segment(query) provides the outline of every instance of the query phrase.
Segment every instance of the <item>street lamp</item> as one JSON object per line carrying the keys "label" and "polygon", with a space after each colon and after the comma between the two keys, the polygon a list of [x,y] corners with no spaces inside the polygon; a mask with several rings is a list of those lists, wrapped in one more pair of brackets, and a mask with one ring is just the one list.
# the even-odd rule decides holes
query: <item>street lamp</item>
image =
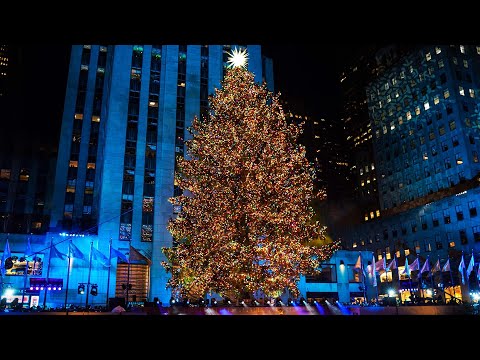
{"label": "street lamp", "polygon": [[91,284],[91,288],[90,293],[92,296],[97,296],[98,294],[98,285],[96,284]]}
{"label": "street lamp", "polygon": [[78,294],[83,295],[85,292],[85,284],[83,283],[79,283],[77,290]]}

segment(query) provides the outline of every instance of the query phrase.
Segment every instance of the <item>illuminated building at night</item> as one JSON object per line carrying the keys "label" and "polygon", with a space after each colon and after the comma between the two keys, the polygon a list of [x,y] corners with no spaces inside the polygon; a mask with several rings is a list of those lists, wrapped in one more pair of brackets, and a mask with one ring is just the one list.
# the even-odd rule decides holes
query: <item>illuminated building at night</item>
{"label": "illuminated building at night", "polygon": [[6,96],[5,95],[7,91],[7,77],[9,73],[9,68],[8,64],[9,60],[8,53],[8,46],[6,45],[0,44],[0,97]]}
{"label": "illuminated building at night", "polygon": [[403,50],[397,46],[393,45],[380,49],[374,46],[365,47],[355,61],[344,69],[340,76],[340,85],[343,103],[341,114],[343,126],[344,140],[344,149],[343,153],[347,153],[348,165],[348,170],[345,180],[347,184],[342,192],[344,201],[350,205],[342,209],[345,217],[349,223],[353,222],[362,223],[364,212],[373,213],[373,218],[380,217],[380,209],[377,188],[377,179],[375,175],[372,133],[368,108],[368,103],[365,89],[368,85],[372,81],[397,60]]}
{"label": "illuminated building at night", "polygon": [[[89,261],[74,259],[70,279],[69,303],[80,303],[85,296],[76,293],[77,283],[98,284],[98,295],[93,300],[97,303],[105,303],[108,283],[108,297],[123,297],[130,283],[129,300],[152,301],[156,298],[167,305],[172,294],[164,287],[169,276],[160,264],[164,258],[160,248],[172,246],[172,237],[166,228],[167,221],[178,212],[167,200],[181,191],[174,183],[176,157],[185,155],[184,141],[194,116],[206,114],[209,97],[219,85],[224,75],[229,53],[234,47],[229,45],[76,45],[72,47],[55,179],[50,226],[47,242],[57,243],[63,239],[58,233],[85,235],[81,237],[73,237],[73,243],[87,256],[92,246],[108,257],[110,240],[113,248],[132,258],[129,266],[113,257],[110,272],[97,261],[93,261],[93,270],[89,269]],[[273,90],[272,60],[262,57],[259,45],[238,46],[248,49],[248,69],[254,73],[258,82],[266,81]],[[54,258],[50,267],[51,276],[66,278],[64,262]],[[66,254],[68,241],[58,244],[58,250]]]}
{"label": "illuminated building at night", "polygon": [[364,224],[354,226],[344,240],[349,249],[374,251],[376,259],[397,257],[403,265],[406,256],[410,256],[410,263],[417,255],[423,262],[429,258],[432,264],[439,258],[443,264],[449,255],[452,259],[452,269],[456,280],[461,253],[478,255],[480,248],[479,188],[480,182],[480,133],[478,115],[478,94],[480,86],[480,47],[471,45],[433,45],[412,48],[408,54],[401,57],[382,72],[367,86],[366,91],[370,121],[367,132],[373,147],[373,162],[357,169],[362,188],[366,188],[376,180],[379,205],[379,210],[364,208]]}
{"label": "illuminated building at night", "polygon": [[[0,44],[0,117],[2,121],[2,128],[0,132],[0,233],[10,233],[39,234],[48,231],[50,210],[48,201],[50,194],[50,190],[48,178],[54,178],[56,150],[41,134],[33,131],[27,119],[26,103],[33,104],[30,94],[26,101],[21,95],[27,91],[26,80],[30,74],[22,71],[26,54],[17,46]],[[40,122],[43,115],[41,111],[35,120]],[[27,88],[29,92],[34,90]]]}

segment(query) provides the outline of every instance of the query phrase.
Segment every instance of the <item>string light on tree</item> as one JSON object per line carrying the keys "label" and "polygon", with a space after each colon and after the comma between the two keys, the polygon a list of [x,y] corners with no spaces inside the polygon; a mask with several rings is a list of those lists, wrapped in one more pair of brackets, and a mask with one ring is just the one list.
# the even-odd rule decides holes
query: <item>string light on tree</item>
{"label": "string light on tree", "polygon": [[182,211],[168,223],[168,228],[178,245],[162,249],[168,260],[161,263],[172,274],[167,286],[192,299],[212,291],[231,298],[241,298],[258,290],[271,297],[278,297],[286,288],[294,295],[298,295],[297,284],[302,274],[314,273],[322,261],[330,257],[339,247],[338,243],[318,240],[326,239],[325,227],[315,220],[311,204],[315,197],[313,187],[314,171],[305,156],[305,147],[296,142],[302,130],[301,126],[287,123],[279,98],[262,85],[255,83],[253,74],[241,66],[228,68],[221,89],[216,89],[214,96],[209,98],[210,116],[201,120],[195,117],[189,131],[193,137],[185,142],[188,156],[178,158],[179,170],[176,174],[176,184],[185,191],[183,195],[171,198],[170,202]]}

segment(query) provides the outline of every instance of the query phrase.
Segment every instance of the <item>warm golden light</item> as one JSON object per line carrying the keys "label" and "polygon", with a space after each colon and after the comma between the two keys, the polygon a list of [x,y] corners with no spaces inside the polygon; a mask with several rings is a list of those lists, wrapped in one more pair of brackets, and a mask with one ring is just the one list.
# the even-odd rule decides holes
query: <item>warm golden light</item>
{"label": "warm golden light", "polygon": [[[227,70],[222,86],[209,101],[210,115],[207,122],[195,117],[189,130],[192,137],[184,143],[188,158],[178,158],[178,169],[175,173],[175,183],[186,193],[168,199],[178,215],[166,226],[176,241],[175,246],[161,248],[167,259],[162,264],[171,275],[167,285],[189,298],[201,296],[212,291],[234,299],[261,289],[266,296],[275,297],[287,288],[296,296],[299,292],[297,285],[300,275],[318,272],[319,264],[330,257],[339,247],[339,243],[329,239],[324,226],[317,221],[311,203],[326,196],[323,190],[316,193],[313,186],[314,170],[306,157],[306,148],[297,142],[302,130],[300,125],[287,123],[279,98],[267,89],[266,84],[260,85],[255,82],[254,74],[239,66]],[[232,63],[239,64],[236,59],[230,59]],[[244,56],[240,63],[247,64]]]}

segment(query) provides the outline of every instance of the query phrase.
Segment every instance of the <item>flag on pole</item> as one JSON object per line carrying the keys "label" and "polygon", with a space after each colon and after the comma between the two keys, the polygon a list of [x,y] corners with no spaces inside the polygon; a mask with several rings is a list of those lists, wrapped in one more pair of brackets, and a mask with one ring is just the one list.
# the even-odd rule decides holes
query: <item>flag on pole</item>
{"label": "flag on pole", "polygon": [[119,258],[123,261],[127,263],[129,262],[125,254],[124,254],[118,250],[112,247],[111,248],[111,257],[113,258],[117,257]]}
{"label": "flag on pole", "polygon": [[385,257],[381,257],[383,258],[381,259],[376,262],[375,263],[375,271],[377,271],[377,272],[381,270],[384,270],[386,268],[385,261]]}
{"label": "flag on pole", "polygon": [[404,274],[408,276],[409,277],[411,276],[410,267],[408,263],[408,259],[406,256],[404,269],[402,274]]}
{"label": "flag on pole", "polygon": [[397,264],[395,256],[393,258],[386,268],[386,271],[388,271],[392,270],[397,269]]}
{"label": "flag on pole", "polygon": [[34,254],[31,248],[31,246],[30,237],[28,237],[26,246],[25,253],[24,251],[25,256],[30,256]]}
{"label": "flag on pole", "polygon": [[468,280],[470,275],[470,274],[473,270],[474,266],[474,257],[473,252],[472,250],[472,255],[468,266],[466,270],[467,278]]}
{"label": "flag on pole", "polygon": [[428,256],[425,262],[420,271],[420,274],[423,274],[424,272],[428,272],[430,271],[429,260],[429,259]]}
{"label": "flag on pole", "polygon": [[356,269],[361,270],[362,266],[361,265],[361,256],[360,254],[354,266],[354,269],[356,270],[358,270]]}
{"label": "flag on pole", "polygon": [[373,281],[372,285],[375,287],[377,286],[376,271],[376,264],[374,255],[373,254],[372,261],[372,267],[371,265],[372,273],[372,281]]}
{"label": "flag on pole", "polygon": [[49,255],[53,258],[59,258],[63,260],[67,257],[68,257],[68,255],[61,253],[53,244],[51,247],[51,255]]}
{"label": "flag on pole", "polygon": [[87,260],[85,256],[73,243],[74,242],[70,242],[69,246],[69,250],[72,257],[87,261]]}
{"label": "flag on pole", "polygon": [[451,271],[449,259],[447,259],[447,261],[444,265],[442,269],[442,272],[448,272],[446,271],[450,272]]}
{"label": "flag on pole", "polygon": [[438,258],[437,261],[435,265],[432,269],[432,271],[431,269],[432,274],[436,274],[434,273],[441,271],[440,262]]}
{"label": "flag on pole", "polygon": [[420,270],[418,269],[420,269],[419,262],[418,256],[414,261],[409,267],[410,271]]}
{"label": "flag on pole", "polygon": [[95,260],[99,261],[102,265],[107,266],[109,266],[109,259],[102,253],[99,250],[92,247],[92,258]]}
{"label": "flag on pole", "polygon": [[1,275],[4,276],[6,272],[5,264],[7,259],[11,257],[12,255],[10,249],[8,238],[6,240],[4,251],[3,253],[0,267]]}
{"label": "flag on pole", "polygon": [[480,281],[480,263],[477,270],[477,281]]}
{"label": "flag on pole", "polygon": [[147,257],[140,253],[140,251],[130,245],[129,256],[129,260],[130,262],[135,261],[145,261],[149,263],[150,263],[150,261]]}
{"label": "flag on pole", "polygon": [[463,254],[462,255],[461,260],[458,269],[459,273],[460,271],[461,276],[462,284],[465,284],[464,272],[465,266]]}

